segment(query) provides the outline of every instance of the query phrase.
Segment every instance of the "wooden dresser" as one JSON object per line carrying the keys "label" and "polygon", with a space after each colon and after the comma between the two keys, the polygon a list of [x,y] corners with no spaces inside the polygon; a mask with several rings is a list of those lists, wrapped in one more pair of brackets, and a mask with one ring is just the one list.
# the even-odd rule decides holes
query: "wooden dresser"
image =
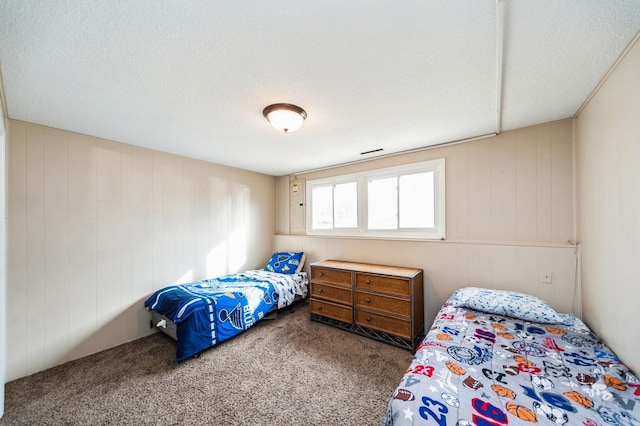
{"label": "wooden dresser", "polygon": [[420,269],[331,260],[310,264],[311,274],[310,309],[312,320],[321,322],[415,351],[424,334],[423,271]]}

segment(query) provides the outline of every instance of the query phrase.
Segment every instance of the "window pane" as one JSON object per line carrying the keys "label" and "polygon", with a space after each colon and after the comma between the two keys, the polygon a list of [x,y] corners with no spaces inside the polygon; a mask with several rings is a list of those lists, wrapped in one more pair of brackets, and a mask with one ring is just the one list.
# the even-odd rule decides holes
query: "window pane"
{"label": "window pane", "polygon": [[322,187],[314,187],[312,190],[312,229],[333,229],[333,207],[332,186],[324,186]]}
{"label": "window pane", "polygon": [[351,182],[347,183],[334,185],[334,224],[335,228],[357,228],[357,182]]}
{"label": "window pane", "polygon": [[398,205],[397,196],[397,177],[378,179],[370,180],[368,184],[368,229],[397,229],[397,209]]}
{"label": "window pane", "polygon": [[435,228],[434,203],[434,172],[426,172],[409,175],[400,176],[399,182],[400,228]]}

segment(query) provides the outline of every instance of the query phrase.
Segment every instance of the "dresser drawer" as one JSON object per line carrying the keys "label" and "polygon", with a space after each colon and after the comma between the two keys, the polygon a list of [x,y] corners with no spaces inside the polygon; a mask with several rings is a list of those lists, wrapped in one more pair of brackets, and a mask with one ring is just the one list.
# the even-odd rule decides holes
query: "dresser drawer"
{"label": "dresser drawer", "polygon": [[350,305],[352,304],[352,292],[351,288],[336,287],[331,285],[312,282],[311,285],[311,297],[319,298]]}
{"label": "dresser drawer", "polygon": [[361,273],[356,273],[356,288],[361,289],[378,291],[404,296],[410,296],[410,281],[406,279],[385,276],[373,275]]}
{"label": "dresser drawer", "polygon": [[355,321],[358,325],[378,330],[392,334],[409,339],[412,338],[411,333],[411,324],[409,320],[404,320],[383,315],[359,309],[356,309],[355,314]]}
{"label": "dresser drawer", "polygon": [[319,315],[350,323],[353,321],[352,308],[337,304],[311,298],[309,304],[310,313]]}
{"label": "dresser drawer", "polygon": [[409,317],[411,316],[411,301],[407,299],[403,299],[375,294],[361,291],[356,291],[356,307],[364,307],[402,316]]}
{"label": "dresser drawer", "polygon": [[312,267],[311,270],[312,280],[322,281],[325,282],[339,284],[351,287],[352,284],[351,271],[338,270],[319,267]]}

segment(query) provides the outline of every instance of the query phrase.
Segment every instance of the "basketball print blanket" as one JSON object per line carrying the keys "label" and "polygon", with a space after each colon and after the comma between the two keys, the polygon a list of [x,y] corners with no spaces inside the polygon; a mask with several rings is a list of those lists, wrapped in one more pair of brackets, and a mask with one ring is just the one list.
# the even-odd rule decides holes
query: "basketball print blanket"
{"label": "basketball print blanket", "polygon": [[457,290],[442,307],[432,327],[418,349],[411,364],[391,398],[383,424],[408,425],[414,424],[453,425],[483,425],[565,424],[590,426],[601,425],[640,426],[640,383],[620,359],[608,348],[576,317],[557,313],[540,299],[519,293],[473,288]]}
{"label": "basketball print blanket", "polygon": [[271,308],[287,306],[294,301],[295,293],[306,292],[304,285],[306,278],[303,274],[281,274],[265,271],[257,270],[184,284],[168,286],[158,290],[144,302],[145,307],[167,317],[177,325],[177,362],[182,361],[217,343],[224,341],[244,331],[261,319]]}

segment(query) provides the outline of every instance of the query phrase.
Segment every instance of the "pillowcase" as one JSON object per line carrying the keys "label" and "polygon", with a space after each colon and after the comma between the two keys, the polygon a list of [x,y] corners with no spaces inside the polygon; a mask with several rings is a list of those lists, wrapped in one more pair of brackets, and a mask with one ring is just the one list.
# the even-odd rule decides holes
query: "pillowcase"
{"label": "pillowcase", "polygon": [[295,273],[299,273],[302,272],[303,267],[306,259],[306,256],[303,252],[301,259],[297,268],[295,272]]}
{"label": "pillowcase", "polygon": [[568,318],[564,315],[559,314],[545,302],[535,296],[511,291],[496,290],[472,287],[467,287],[455,291],[450,300],[453,306],[462,307],[466,307],[474,310],[506,316],[534,322],[552,324],[564,324]]}
{"label": "pillowcase", "polygon": [[302,269],[303,261],[302,263],[303,252],[275,252],[264,269],[266,271],[288,274],[292,274],[297,272],[298,268]]}

